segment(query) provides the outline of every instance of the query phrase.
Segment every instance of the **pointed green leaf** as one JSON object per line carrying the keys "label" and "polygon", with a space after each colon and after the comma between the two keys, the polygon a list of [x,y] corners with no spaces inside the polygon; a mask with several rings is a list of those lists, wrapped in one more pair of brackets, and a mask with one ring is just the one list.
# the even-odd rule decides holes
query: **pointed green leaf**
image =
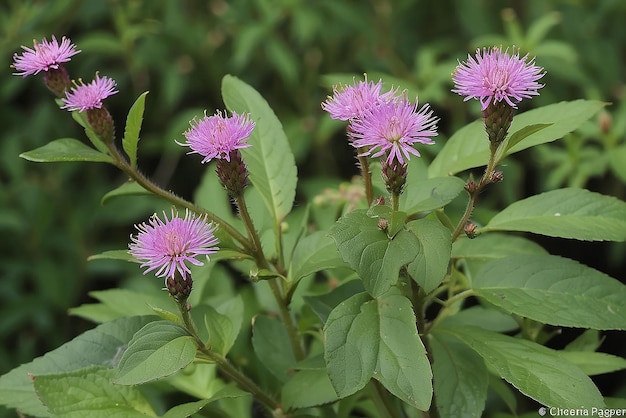
{"label": "pointed green leaf", "polygon": [[549,236],[593,241],[597,240],[620,241],[626,241],[626,203],[614,197],[608,196],[582,189],[574,188],[566,188],[543,193],[514,203],[493,217],[484,228],[480,228],[477,232],[498,231],[519,231],[530,232]]}
{"label": "pointed green leaf", "polygon": [[128,253],[128,250],[108,250],[101,253],[92,255],[87,258],[88,261],[106,259],[117,260],[128,261],[132,261],[133,257]]}
{"label": "pointed green leaf", "polygon": [[271,318],[265,315],[258,315],[254,321],[252,343],[255,352],[258,358],[267,369],[282,382],[287,381],[296,364],[296,360],[292,351],[287,332],[284,326],[279,320]]}
{"label": "pointed green leaf", "polygon": [[335,241],[343,260],[348,263],[351,268],[355,270],[362,280],[366,290],[375,297],[384,293],[397,282],[400,268],[414,259],[419,249],[419,243],[415,235],[406,230],[401,230],[392,240],[378,226],[378,218],[369,217],[365,210],[355,210],[340,218],[330,230],[330,235]]}
{"label": "pointed green leaf", "polygon": [[507,336],[470,326],[438,328],[437,333],[450,334],[466,344],[484,359],[486,364],[525,395],[548,407],[573,408],[580,408],[581,405],[603,407],[604,403],[602,396],[592,381],[576,366],[566,360],[557,352],[548,348],[527,340]]}
{"label": "pointed green leaf", "polygon": [[282,395],[281,397],[284,407],[288,409],[295,408],[306,408],[325,404],[333,402],[339,399],[333,387],[327,372],[325,369],[308,369],[298,371],[293,377],[286,382],[282,389]]}
{"label": "pointed green leaf", "polygon": [[217,352],[225,356],[232,347],[240,331],[243,319],[243,311],[244,309],[242,299],[238,296],[222,304],[216,309],[210,306],[205,306],[206,310],[205,315],[205,322],[208,332],[208,343],[213,351]]}
{"label": "pointed green leaf", "polygon": [[151,196],[153,193],[145,189],[140,185],[134,181],[127,181],[118,187],[108,192],[103,196],[101,200],[101,204],[103,205],[107,203],[111,200],[118,197],[127,196]]}
{"label": "pointed green leaf", "polygon": [[137,150],[140,132],[143,119],[145,104],[145,100],[148,90],[140,95],[132,106],[128,114],[125,127],[124,135],[122,139],[122,146],[129,158],[130,163],[133,168],[137,168]]}
{"label": "pointed green leaf", "polygon": [[290,277],[294,282],[308,275],[324,269],[346,266],[338,251],[335,242],[328,235],[325,231],[317,231],[299,240],[294,250],[292,261],[290,268]]}
{"label": "pointed green leaf", "polygon": [[586,374],[590,376],[608,373],[626,369],[626,359],[610,354],[598,352],[566,351],[559,351],[560,355],[568,361],[578,366]]}
{"label": "pointed green leaf", "polygon": [[[504,156],[523,150],[536,145],[553,141],[561,138],[566,134],[576,129],[606,105],[602,102],[589,100],[577,100],[575,101],[558,103],[531,110],[515,116],[509,131],[512,137],[526,132],[528,126],[537,125],[550,125],[522,138],[518,143],[507,150]],[[472,168],[486,165],[489,157],[489,142],[484,131],[484,125],[482,120],[467,125],[456,132],[446,143],[431,164],[428,171],[430,177],[439,177],[454,174]]]}
{"label": "pointed green leaf", "polygon": [[204,399],[199,401],[187,403],[175,406],[166,412],[161,418],[173,418],[188,417],[198,412],[207,405],[218,400],[228,398],[236,398],[244,396],[249,396],[249,394],[234,386],[225,386],[208,399]]}
{"label": "pointed green leaf", "polygon": [[437,288],[444,278],[447,273],[450,260],[452,242],[451,241],[451,231],[436,220],[426,218],[410,222],[406,225],[415,235],[419,242],[419,250],[414,260],[407,267],[408,272],[416,283],[417,283],[428,293]]}
{"label": "pointed green leaf", "polygon": [[280,122],[263,97],[252,87],[235,77],[226,74],[222,81],[222,91],[223,99],[228,109],[240,113],[249,113],[256,124],[255,128],[248,141],[251,146],[241,150],[250,173],[250,180],[260,193],[276,224],[280,223],[291,210],[295,196],[295,192],[297,181],[297,171],[294,157],[290,149],[289,143]]}
{"label": "pointed green leaf", "polygon": [[305,296],[303,297],[305,301],[324,323],[326,322],[332,310],[343,301],[365,290],[360,280],[351,280],[328,292],[328,293],[316,296]]}
{"label": "pointed green leaf", "polygon": [[128,341],[132,338],[133,334],[155,317],[127,317],[105,323],[82,334],[58,348],[26,364],[21,365],[0,377],[0,404],[12,408],[18,408],[25,414],[37,416],[48,416],[48,412],[36,395],[33,388],[33,383],[28,375],[37,375],[61,373],[73,371],[91,366],[102,366],[115,367],[119,361]]}
{"label": "pointed green leaf", "polygon": [[447,335],[433,332],[430,336],[429,342],[434,360],[432,366],[435,397],[437,408],[441,417],[481,417],[484,408],[487,395],[488,377],[488,372],[483,360],[477,353],[457,340]]}
{"label": "pointed green leaf", "polygon": [[473,287],[476,295],[511,313],[552,325],[598,329],[626,329],[626,286],[603,273],[583,265],[573,260],[551,255],[517,255],[494,260],[485,265],[474,279]]}
{"label": "pointed green leaf", "polygon": [[182,369],[194,360],[197,347],[194,340],[183,327],[167,321],[156,321],[146,325],[134,335],[120,361],[113,382],[120,385],[136,385],[156,380],[170,375]]}
{"label": "pointed green leaf", "polygon": [[20,157],[33,162],[69,162],[73,161],[82,162],[101,162],[114,164],[114,160],[109,156],[96,150],[73,138],[62,138],[53,141],[37,149],[20,154]]}
{"label": "pointed green leaf", "polygon": [[380,381],[387,390],[409,404],[421,410],[427,410],[430,404],[432,395],[432,374],[426,352],[417,331],[415,318],[410,301],[396,291],[391,291],[376,299],[372,299],[365,293],[358,294],[338,305],[330,315],[324,328],[325,338],[325,357],[328,373],[334,388],[340,398],[346,397],[364,387],[372,377]]}
{"label": "pointed green leaf", "polygon": [[547,251],[539,245],[525,238],[506,234],[496,233],[491,233],[480,235],[473,239],[465,238],[459,239],[452,244],[452,257],[473,260],[488,260],[503,257],[514,254],[547,254]]}
{"label": "pointed green leaf", "polygon": [[443,207],[449,203],[454,199],[464,190],[465,182],[457,177],[435,177],[437,178],[425,179],[414,182],[407,182],[407,186],[405,191],[400,198],[400,208],[409,214],[429,211]]}
{"label": "pointed green leaf", "polygon": [[35,375],[33,382],[37,394],[53,416],[61,416],[67,418],[81,418],[85,417],[96,418],[122,417],[133,418],[144,418],[148,416],[156,417],[156,414],[148,402],[137,388],[126,386],[114,385],[111,380],[115,370],[103,367],[93,367],[59,374],[51,374]]}

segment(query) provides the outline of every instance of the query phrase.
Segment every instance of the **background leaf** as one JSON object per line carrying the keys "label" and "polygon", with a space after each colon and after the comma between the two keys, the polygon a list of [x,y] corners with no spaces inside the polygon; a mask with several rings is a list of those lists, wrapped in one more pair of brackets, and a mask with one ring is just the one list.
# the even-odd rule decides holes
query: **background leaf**
{"label": "background leaf", "polygon": [[338,251],[335,242],[328,235],[326,231],[317,231],[299,240],[294,250],[292,261],[290,268],[290,276],[291,280],[296,281],[308,275],[324,269],[346,266]]}
{"label": "background leaf", "polygon": [[580,408],[581,405],[603,407],[604,403],[602,396],[592,381],[576,366],[567,361],[553,350],[527,340],[511,337],[469,326],[438,328],[437,333],[449,334],[464,342],[485,360],[486,364],[525,395],[548,407],[573,408]]}
{"label": "background leaf", "polygon": [[143,115],[145,106],[145,99],[148,92],[146,91],[138,97],[132,106],[128,114],[125,127],[124,135],[122,139],[122,146],[129,158],[130,163],[133,168],[137,168],[137,150],[140,132],[143,119]]}
{"label": "background leaf", "polygon": [[29,373],[33,375],[56,374],[74,371],[91,366],[106,366],[115,367],[133,334],[156,317],[144,316],[142,317],[127,317],[105,323],[93,329],[82,334],[58,348],[26,364],[21,365],[0,377],[0,403],[9,407],[20,409],[23,413],[36,416],[49,416],[47,410],[35,394],[32,380],[28,377]]}
{"label": "background leaf", "polygon": [[476,295],[509,312],[547,324],[562,326],[601,329],[626,329],[626,286],[605,274],[570,259],[549,255],[515,255],[492,261],[485,265],[474,280],[473,287]]}
{"label": "background leaf", "polygon": [[485,227],[477,229],[479,232],[498,231],[526,231],[549,236],[593,241],[597,240],[626,241],[626,203],[614,197],[608,196],[582,189],[574,188],[565,188],[547,192],[515,202],[493,217]]}
{"label": "background leaf", "polygon": [[277,225],[291,210],[295,196],[295,190],[297,182],[297,171],[294,157],[290,150],[290,146],[281,124],[264,98],[252,87],[235,77],[226,74],[222,81],[222,93],[224,102],[229,110],[239,113],[250,113],[251,117],[255,122],[256,126],[248,141],[252,146],[241,150],[242,154],[250,172],[250,181],[260,192],[266,205]]}
{"label": "background leaf", "polygon": [[195,357],[197,347],[193,338],[180,326],[168,321],[156,321],[146,325],[134,335],[122,357],[113,380],[115,384],[124,385],[136,385],[159,379],[171,375],[191,363]]}
{"label": "background leaf", "polygon": [[53,141],[37,149],[20,154],[20,157],[33,162],[69,162],[73,161],[80,162],[101,162],[114,164],[114,160],[109,156],[96,150],[73,138],[62,138]]}
{"label": "background leaf", "polygon": [[[553,141],[561,138],[566,134],[574,130],[605,106],[603,102],[591,100],[576,100],[568,102],[562,102],[531,110],[514,116],[513,122],[509,131],[511,136],[531,125],[546,124],[550,125],[526,137],[506,152],[506,156],[536,145]],[[459,130],[449,139],[430,165],[428,172],[430,178],[452,175],[470,168],[486,165],[489,157],[489,142],[486,137],[482,120],[467,125]]]}
{"label": "background leaf", "polygon": [[588,351],[571,351],[560,351],[559,354],[568,361],[577,366],[586,374],[590,376],[593,375],[604,374],[626,369],[626,359],[613,355],[605,353]]}
{"label": "background leaf", "polygon": [[282,382],[287,381],[295,367],[296,361],[289,340],[287,332],[283,324],[278,320],[264,315],[260,315],[255,318],[253,328],[252,344],[255,352],[258,358],[267,369]]}
{"label": "background leaf", "polygon": [[112,384],[111,379],[115,372],[111,369],[103,367],[94,367],[58,374],[45,374],[34,377],[34,386],[37,394],[53,416],[60,416],[68,418],[81,418],[85,417],[102,418],[117,417],[140,418],[148,416],[157,416],[148,402],[137,388]]}
{"label": "background leaf", "polygon": [[321,405],[335,401],[339,399],[332,385],[326,369],[307,369],[300,370],[290,379],[283,385],[281,398],[285,408],[306,408]]}

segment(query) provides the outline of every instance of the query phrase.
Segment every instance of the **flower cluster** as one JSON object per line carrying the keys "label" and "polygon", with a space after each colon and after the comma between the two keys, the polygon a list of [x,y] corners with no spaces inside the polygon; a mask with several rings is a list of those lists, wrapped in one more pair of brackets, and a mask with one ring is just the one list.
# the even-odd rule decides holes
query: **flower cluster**
{"label": "flower cluster", "polygon": [[452,76],[455,86],[452,91],[460,95],[466,96],[464,100],[476,99],[480,101],[483,112],[490,104],[505,101],[511,108],[517,108],[517,104],[523,99],[538,95],[538,91],[543,85],[536,82],[545,75],[542,67],[535,66],[535,58],[528,60],[528,54],[520,58],[519,51],[513,55],[509,55],[508,49],[503,51],[501,47],[477,49],[475,58],[468,55],[467,61],[459,64]]}
{"label": "flower cluster", "polygon": [[141,267],[147,267],[144,274],[156,270],[155,276],[172,279],[177,271],[184,280],[191,272],[186,262],[196,265],[203,265],[203,263],[195,258],[201,255],[209,255],[218,251],[218,240],[214,235],[216,226],[207,222],[205,217],[197,217],[186,211],[184,218],[180,218],[173,212],[170,220],[164,212],[164,221],[154,214],[148,224],[144,223],[135,226],[139,232],[136,236],[131,236],[131,243],[129,247],[129,253],[141,262]]}
{"label": "flower cluster", "polygon": [[348,130],[352,145],[359,150],[360,156],[385,157],[386,162],[390,164],[394,161],[404,165],[405,159],[409,160],[411,155],[419,156],[420,154],[414,147],[415,143],[428,144],[434,144],[432,137],[437,135],[437,118],[433,116],[433,112],[427,104],[418,109],[417,102],[413,104],[408,99],[405,92],[398,94],[397,88],[381,94],[382,81],[375,83],[364,80],[349,86],[335,87],[333,91],[334,95],[330,97],[322,104],[322,108],[329,113],[332,119],[349,120]]}

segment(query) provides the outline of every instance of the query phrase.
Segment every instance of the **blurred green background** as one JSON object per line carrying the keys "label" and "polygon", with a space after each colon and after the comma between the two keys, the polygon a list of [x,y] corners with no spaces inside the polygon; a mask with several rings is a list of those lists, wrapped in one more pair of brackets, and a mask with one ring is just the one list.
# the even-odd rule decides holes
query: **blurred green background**
{"label": "blurred green background", "polygon": [[[66,313],[69,308],[91,301],[86,292],[114,287],[137,274],[136,267],[121,262],[85,261],[90,254],[126,247],[133,224],[143,220],[161,206],[151,199],[120,199],[101,206],[101,196],[125,180],[114,168],[99,164],[35,164],[18,158],[19,154],[61,137],[83,138],[83,134],[67,113],[56,107],[40,76],[23,78],[11,75],[12,54],[42,38],[69,36],[82,52],[67,65],[72,77],[91,80],[96,72],[115,78],[120,92],[106,101],[120,132],[128,109],[139,94],[149,89],[140,150],[140,167],[159,183],[190,199],[205,169],[196,160],[183,158],[185,149],[176,145],[192,116],[224,108],[220,98],[220,80],[228,72],[254,86],[266,98],[284,124],[296,157],[303,186],[319,175],[347,180],[358,171],[340,128],[319,108],[339,74],[368,74],[373,81],[380,78],[418,93],[420,102],[429,102],[441,119],[438,145],[425,150],[428,160],[454,131],[481,115],[477,101],[463,103],[461,97],[451,93],[451,71],[477,47],[499,45],[520,47],[523,55],[528,51],[547,72],[540,96],[523,103],[521,111],[562,100],[597,99],[612,103],[598,117],[561,141],[524,152],[506,162],[504,182],[491,189],[476,216],[485,216],[521,197],[564,186],[582,187],[626,199],[626,103],[623,99],[626,56],[626,3],[622,0],[526,0],[522,1],[454,0],[178,0],[40,1],[4,0],[0,6],[0,74],[0,126],[0,281],[0,374],[58,346],[93,325]],[[538,238],[552,253],[568,255],[624,281],[624,243],[584,243]],[[597,379],[606,394],[624,394],[624,373]],[[609,333],[604,350],[625,356],[624,335]]]}

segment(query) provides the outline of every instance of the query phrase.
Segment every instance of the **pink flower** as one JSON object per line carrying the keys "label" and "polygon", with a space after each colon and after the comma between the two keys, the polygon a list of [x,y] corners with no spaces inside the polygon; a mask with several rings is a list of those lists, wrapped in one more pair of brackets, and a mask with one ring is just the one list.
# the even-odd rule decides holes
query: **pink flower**
{"label": "pink flower", "polygon": [[45,38],[39,43],[33,40],[34,49],[22,46],[25,51],[21,56],[15,53],[13,57],[14,61],[12,67],[19,72],[14,73],[14,75],[20,75],[26,78],[27,75],[36,74],[42,71],[48,71],[51,69],[58,69],[60,64],[66,62],[70,61],[70,57],[82,51],[76,50],[76,46],[72,44],[69,38],[62,37],[60,45],[54,35],[49,43]]}
{"label": "pink flower", "polygon": [[172,278],[177,270],[184,280],[191,272],[186,263],[188,262],[195,265],[204,265],[195,258],[200,255],[209,255],[218,251],[218,239],[213,235],[216,228],[212,223],[207,223],[205,217],[196,217],[187,210],[184,218],[179,218],[172,210],[172,216],[169,221],[164,211],[164,221],[158,218],[156,214],[151,217],[148,224],[144,223],[135,226],[139,232],[136,237],[131,235],[131,244],[129,244],[129,253],[141,262],[141,267],[148,267],[144,274],[154,270],[157,277]]}
{"label": "pink flower", "polygon": [[353,135],[356,140],[352,143],[355,148],[369,148],[360,155],[381,156],[388,152],[386,160],[390,165],[395,158],[400,164],[404,164],[404,156],[408,160],[411,154],[420,156],[419,152],[413,148],[414,143],[431,144],[435,142],[430,138],[437,135],[437,125],[438,118],[434,117],[428,104],[424,105],[418,112],[416,103],[412,105],[406,97],[402,97],[373,107],[361,117],[352,121]]}
{"label": "pink flower", "polygon": [[195,117],[190,123],[191,127],[183,134],[187,140],[186,144],[177,142],[180,146],[188,146],[191,150],[188,154],[198,153],[204,157],[201,163],[205,163],[215,158],[222,159],[230,161],[230,153],[238,149],[245,148],[251,146],[246,141],[251,134],[255,126],[249,115],[240,115],[232,111],[232,117],[223,116],[221,111],[217,111],[215,115],[209,116],[205,115],[202,119],[198,120]]}
{"label": "pink flower", "polygon": [[364,81],[354,82],[353,85],[347,85],[335,86],[333,89],[333,96],[328,96],[327,100],[321,104],[323,110],[328,112],[332,119],[343,120],[350,120],[358,118],[372,107],[381,103],[391,100],[396,93],[395,89],[381,95],[382,81],[380,80],[376,83],[367,80],[367,77]]}
{"label": "pink flower", "polygon": [[524,98],[529,98],[539,94],[537,90],[544,86],[536,81],[544,76],[543,68],[535,65],[535,57],[527,61],[529,54],[519,58],[519,50],[514,56],[508,55],[508,49],[503,52],[501,48],[494,47],[490,49],[483,48],[482,52],[477,49],[475,58],[469,56],[467,61],[458,65],[452,77],[456,87],[452,91],[460,95],[466,96],[464,102],[473,98],[480,100],[483,111],[492,103],[504,101],[513,108]]}
{"label": "pink flower", "polygon": [[66,92],[66,98],[61,99],[64,104],[61,108],[71,111],[84,111],[102,107],[102,101],[112,95],[119,92],[115,90],[116,84],[114,80],[105,76],[100,78],[97,73],[95,79],[90,83],[86,85],[79,79],[79,83],[68,92]]}

